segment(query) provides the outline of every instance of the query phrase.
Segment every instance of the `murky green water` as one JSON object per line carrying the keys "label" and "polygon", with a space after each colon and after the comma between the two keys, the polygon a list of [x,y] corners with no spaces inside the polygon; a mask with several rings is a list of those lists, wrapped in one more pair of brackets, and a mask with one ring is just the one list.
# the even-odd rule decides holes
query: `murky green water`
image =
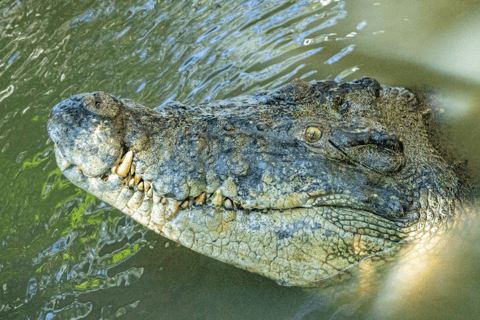
{"label": "murky green water", "polygon": [[[463,152],[474,172],[480,165],[480,70],[479,1],[332,1],[328,0],[280,1],[8,1],[0,1],[0,319],[115,319],[271,319],[418,318],[453,319],[479,318],[480,284],[478,266],[480,251],[477,232],[462,231],[462,237],[452,240],[451,249],[430,253],[430,263],[408,259],[385,271],[373,269],[368,261],[359,266],[355,280],[329,284],[314,290],[284,287],[264,278],[199,255],[143,228],[119,212],[69,183],[56,167],[52,144],[46,132],[46,121],[51,108],[60,101],[76,93],[101,90],[132,99],[152,108],[168,100],[177,100],[190,104],[278,87],[295,78],[351,80],[366,75],[376,78],[383,84],[421,88],[434,92],[445,110],[445,121],[451,125],[451,139],[464,147]],[[378,271],[383,277],[373,276]]]}

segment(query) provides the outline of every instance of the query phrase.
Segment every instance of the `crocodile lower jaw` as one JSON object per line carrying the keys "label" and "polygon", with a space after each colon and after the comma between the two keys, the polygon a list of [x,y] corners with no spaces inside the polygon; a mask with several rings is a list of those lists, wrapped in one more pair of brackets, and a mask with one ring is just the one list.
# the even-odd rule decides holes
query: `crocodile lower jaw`
{"label": "crocodile lower jaw", "polygon": [[136,178],[134,166],[130,165],[128,170],[120,169],[123,162],[109,172],[95,177],[86,176],[79,167],[69,163],[63,158],[60,151],[56,148],[57,163],[66,177],[76,185],[115,207],[141,224],[154,231],[193,250],[221,261],[264,275],[282,284],[306,286],[336,274],[367,257],[392,248],[395,244],[411,235],[411,225],[390,221],[366,211],[344,207],[335,207],[335,204],[304,207],[279,210],[275,209],[259,210],[243,208],[229,199],[223,197],[219,190],[210,196],[204,193],[195,198],[180,201],[158,196],[151,186],[151,182]]}

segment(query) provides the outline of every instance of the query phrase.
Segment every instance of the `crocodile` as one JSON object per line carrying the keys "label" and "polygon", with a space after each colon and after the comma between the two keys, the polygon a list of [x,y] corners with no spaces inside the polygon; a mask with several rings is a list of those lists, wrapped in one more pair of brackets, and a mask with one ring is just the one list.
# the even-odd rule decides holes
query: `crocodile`
{"label": "crocodile", "polygon": [[280,88],[192,106],[173,101],[166,102],[152,110],[129,99],[121,99],[103,92],[78,94],[57,104],[50,113],[47,128],[54,145],[57,164],[63,173],[72,183],[115,207],[149,229],[195,251],[221,261],[270,278],[283,285],[310,286],[339,273],[366,258],[385,252],[408,240],[442,235],[458,214],[461,179],[432,141],[427,119],[430,111],[419,96],[406,89],[380,85],[375,79],[364,77],[348,83],[326,80],[307,83],[297,79]]}

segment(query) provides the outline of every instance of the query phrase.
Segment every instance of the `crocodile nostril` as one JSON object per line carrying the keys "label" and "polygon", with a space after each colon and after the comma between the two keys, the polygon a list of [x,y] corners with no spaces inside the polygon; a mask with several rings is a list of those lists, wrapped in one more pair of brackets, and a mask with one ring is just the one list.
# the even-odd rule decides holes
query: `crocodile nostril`
{"label": "crocodile nostril", "polygon": [[101,107],[102,99],[99,97],[95,96],[95,107],[96,109],[100,109]]}

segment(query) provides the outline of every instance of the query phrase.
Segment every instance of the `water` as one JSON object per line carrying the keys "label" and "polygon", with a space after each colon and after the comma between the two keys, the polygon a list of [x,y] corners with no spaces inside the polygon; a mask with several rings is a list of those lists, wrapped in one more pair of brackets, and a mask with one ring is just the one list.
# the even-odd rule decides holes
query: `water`
{"label": "water", "polygon": [[[115,319],[331,319],[358,318],[379,319],[403,317],[413,319],[426,315],[447,319],[478,318],[478,234],[471,230],[450,241],[449,249],[430,252],[422,264],[408,254],[392,268],[372,268],[367,260],[354,271],[362,276],[310,290],[291,287],[282,287],[267,279],[199,255],[143,228],[119,212],[69,183],[56,167],[52,144],[46,132],[46,121],[51,108],[60,101],[76,93],[101,90],[132,99],[151,108],[171,99],[191,104],[279,87],[295,78],[352,80],[368,74],[386,85],[415,87],[434,93],[444,111],[444,121],[449,124],[450,139],[460,146],[473,172],[480,168],[479,136],[480,102],[480,50],[478,1],[345,1],[315,0],[293,1],[13,1],[0,0],[0,281],[0,319]],[[405,270],[432,270],[425,272],[405,277]]]}

